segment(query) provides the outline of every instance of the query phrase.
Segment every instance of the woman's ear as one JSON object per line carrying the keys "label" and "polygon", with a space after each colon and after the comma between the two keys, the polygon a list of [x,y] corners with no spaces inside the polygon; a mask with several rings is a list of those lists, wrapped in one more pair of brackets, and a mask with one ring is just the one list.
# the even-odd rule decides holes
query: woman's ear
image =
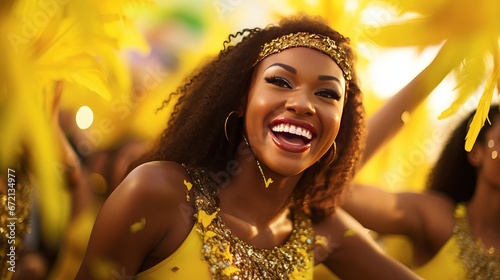
{"label": "woman's ear", "polygon": [[478,143],[476,143],[470,152],[467,153],[467,157],[470,164],[476,167],[479,167],[481,163],[484,153],[484,147],[482,144]]}

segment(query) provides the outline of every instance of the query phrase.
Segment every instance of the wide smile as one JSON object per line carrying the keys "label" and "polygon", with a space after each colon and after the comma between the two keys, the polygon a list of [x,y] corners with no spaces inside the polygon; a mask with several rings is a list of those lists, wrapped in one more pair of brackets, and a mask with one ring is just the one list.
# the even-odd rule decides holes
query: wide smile
{"label": "wide smile", "polygon": [[310,148],[312,139],[315,137],[316,133],[314,126],[310,123],[294,119],[283,118],[272,121],[270,127],[271,131],[272,139],[277,146],[282,149],[289,152],[298,153],[304,152]]}

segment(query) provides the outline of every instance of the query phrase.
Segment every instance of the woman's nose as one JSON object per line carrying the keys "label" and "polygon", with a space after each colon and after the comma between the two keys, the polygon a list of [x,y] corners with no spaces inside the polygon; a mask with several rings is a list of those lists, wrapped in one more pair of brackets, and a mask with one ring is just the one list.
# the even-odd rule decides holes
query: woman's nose
{"label": "woman's nose", "polygon": [[305,92],[305,90],[300,90],[302,91],[297,91],[290,94],[285,106],[287,110],[292,111],[298,115],[312,115],[316,113],[315,107],[313,101],[310,99],[313,97],[312,94]]}

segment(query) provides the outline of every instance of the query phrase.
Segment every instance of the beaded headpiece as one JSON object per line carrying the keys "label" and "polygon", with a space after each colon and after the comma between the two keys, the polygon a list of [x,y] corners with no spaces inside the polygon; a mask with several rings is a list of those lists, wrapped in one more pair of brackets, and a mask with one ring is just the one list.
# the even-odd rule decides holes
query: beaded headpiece
{"label": "beaded headpiece", "polygon": [[326,36],[304,32],[299,32],[297,33],[293,33],[279,37],[263,45],[259,54],[259,56],[255,64],[257,64],[269,55],[275,54],[287,49],[297,47],[305,47],[314,49],[322,52],[331,57],[341,69],[343,72],[344,78],[348,81],[352,80],[351,71],[351,66],[347,58],[345,51],[339,46],[337,46],[336,42],[330,38]]}

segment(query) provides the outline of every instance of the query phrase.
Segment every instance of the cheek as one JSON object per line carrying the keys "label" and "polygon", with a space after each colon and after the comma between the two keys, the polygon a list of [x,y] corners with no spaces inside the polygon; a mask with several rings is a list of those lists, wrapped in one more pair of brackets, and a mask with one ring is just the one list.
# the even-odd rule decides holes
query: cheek
{"label": "cheek", "polygon": [[245,126],[246,132],[248,137],[252,138],[257,135],[261,133],[265,129],[263,126],[264,122],[264,118],[269,115],[271,102],[260,94],[256,94],[251,92],[247,101],[247,105],[245,111]]}
{"label": "cheek", "polygon": [[330,112],[323,117],[324,121],[323,120],[324,126],[324,134],[333,142],[335,139],[339,131],[340,127],[341,120],[342,114],[342,108],[333,108],[335,109],[330,109]]}
{"label": "cheek", "polygon": [[256,85],[249,93],[247,101],[247,105],[245,110],[247,115],[250,118],[249,123],[259,118],[263,118],[269,115],[273,115],[273,111],[277,111],[276,110],[283,102],[285,95],[277,94],[271,91],[267,88],[263,86]]}
{"label": "cheek", "polygon": [[[265,105],[265,101],[263,97],[264,96],[266,96],[263,94],[264,90],[258,83],[252,86],[249,91],[246,104],[247,104],[246,108],[248,113],[251,113],[262,106]],[[247,109],[251,108],[251,110]]]}

